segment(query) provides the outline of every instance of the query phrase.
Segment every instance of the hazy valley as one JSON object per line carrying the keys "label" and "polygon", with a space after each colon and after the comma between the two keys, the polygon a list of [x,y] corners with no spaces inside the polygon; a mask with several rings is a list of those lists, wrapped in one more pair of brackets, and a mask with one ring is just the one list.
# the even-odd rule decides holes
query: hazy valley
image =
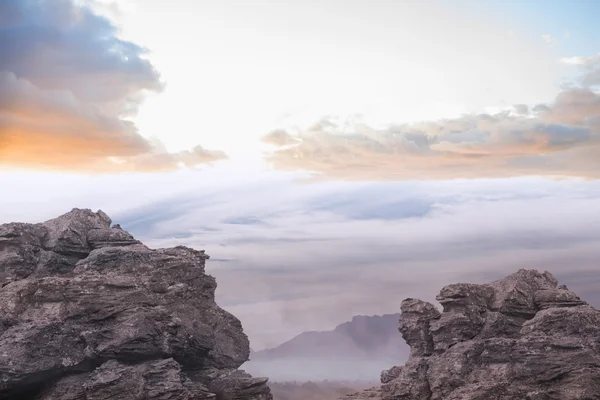
{"label": "hazy valley", "polygon": [[315,332],[305,332],[274,348],[250,353],[250,360],[241,367],[254,375],[267,376],[274,381],[321,381],[325,380],[336,381],[378,381],[381,371],[390,365],[408,358],[409,349],[397,330],[399,314],[389,314],[380,316],[355,316],[351,321],[338,325],[333,331]]}

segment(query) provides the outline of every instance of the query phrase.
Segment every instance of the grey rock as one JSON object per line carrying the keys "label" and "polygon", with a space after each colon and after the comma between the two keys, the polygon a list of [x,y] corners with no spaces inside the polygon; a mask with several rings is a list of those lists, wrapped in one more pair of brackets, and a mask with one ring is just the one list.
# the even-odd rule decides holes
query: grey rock
{"label": "grey rock", "polygon": [[510,316],[529,318],[533,317],[538,309],[535,303],[534,294],[538,291],[544,289],[555,289],[558,283],[555,277],[548,272],[540,273],[536,270],[526,270],[522,269],[516,273],[498,281],[482,286],[490,286],[494,291],[494,297],[490,308],[494,311],[498,311]]}
{"label": "grey rock", "polygon": [[579,298],[576,294],[565,288],[563,288],[540,290],[536,291],[534,295],[534,301],[537,307],[541,309],[560,307],[570,307],[587,304]]}
{"label": "grey rock", "polygon": [[267,378],[256,378],[252,376],[244,371],[235,369],[229,370],[215,370],[209,379],[205,379],[199,378],[199,380],[204,382],[208,387],[210,391],[216,394],[218,399],[227,400],[246,400],[244,399],[268,400],[272,399],[270,392],[265,392],[264,388],[268,380]]}
{"label": "grey rock", "polygon": [[379,388],[377,387],[373,387],[366,389],[361,392],[354,393],[345,395],[342,399],[343,400],[357,399],[356,400],[362,399],[377,400],[381,400],[381,393]]}
{"label": "grey rock", "polygon": [[[588,305],[563,285],[559,287],[556,279],[548,272],[541,273],[535,270],[520,270],[507,278],[484,285],[462,284],[445,286],[437,298],[445,310],[440,314],[431,304],[413,299],[406,299],[401,306],[400,331],[412,350],[410,358],[405,365],[382,372],[382,385],[375,393],[383,400],[555,400],[585,400],[600,399],[600,311]],[[367,398],[358,393],[355,398]]]}
{"label": "grey rock", "polygon": [[462,311],[466,308],[473,308],[490,309],[495,299],[495,293],[493,288],[489,286],[472,284],[452,284],[442,288],[442,289],[436,299],[442,305],[445,312]]}
{"label": "grey rock", "polygon": [[400,319],[399,330],[407,344],[411,347],[411,356],[420,356],[432,354],[434,347],[433,336],[430,330],[430,325],[441,316],[440,312],[431,304],[417,299],[408,298],[402,302],[401,307],[402,316]]}
{"label": "grey rock", "polygon": [[208,257],[204,252],[182,247],[153,250],[143,245],[120,227],[110,227],[112,220],[102,212],[75,209],[69,213],[41,224],[8,224],[0,226],[0,393],[0,399],[75,399],[80,400],[113,399],[207,399],[217,397],[211,386],[228,392],[221,399],[271,400],[266,378],[253,378],[235,370],[249,359],[249,342],[238,319],[216,305],[214,297],[217,282],[203,270]]}
{"label": "grey rock", "polygon": [[208,388],[200,383],[194,382],[185,376],[181,371],[180,365],[172,359],[143,362],[133,365],[128,365],[112,360],[106,362],[91,372],[79,374],[69,375],[59,380],[43,391],[38,397],[47,400],[103,400],[107,399],[140,400],[150,399],[175,400],[216,399],[216,395],[210,392]]}
{"label": "grey rock", "polygon": [[399,377],[402,370],[402,367],[398,366],[395,366],[387,370],[382,371],[380,381],[384,384],[390,382],[395,379]]}
{"label": "grey rock", "polygon": [[385,383],[381,387],[381,395],[382,399],[392,398],[397,399],[425,400],[429,399],[431,394],[427,378],[428,367],[427,360],[423,357],[412,357],[401,367],[397,378]]}
{"label": "grey rock", "polygon": [[103,228],[90,230],[87,235],[87,240],[90,246],[94,249],[105,247],[128,246],[134,244],[141,244],[139,241],[135,240],[131,234],[122,229],[113,227],[114,228]]}

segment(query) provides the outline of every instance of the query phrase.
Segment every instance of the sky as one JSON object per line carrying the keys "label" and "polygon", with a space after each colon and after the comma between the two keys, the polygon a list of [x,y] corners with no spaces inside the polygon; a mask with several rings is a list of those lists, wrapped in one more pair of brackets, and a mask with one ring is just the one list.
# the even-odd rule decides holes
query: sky
{"label": "sky", "polygon": [[100,209],[153,248],[181,244],[204,249],[212,256],[206,270],[218,279],[217,302],[240,318],[255,350],[276,345],[303,331],[330,329],[356,314],[396,313],[403,298],[418,297],[432,301],[442,285],[460,281],[483,282],[505,276],[523,267],[550,271],[593,304],[600,306],[597,290],[600,248],[600,34],[594,16],[600,14],[600,3],[593,1],[499,1],[265,0],[0,0],[0,222],[40,222],[76,208]]}

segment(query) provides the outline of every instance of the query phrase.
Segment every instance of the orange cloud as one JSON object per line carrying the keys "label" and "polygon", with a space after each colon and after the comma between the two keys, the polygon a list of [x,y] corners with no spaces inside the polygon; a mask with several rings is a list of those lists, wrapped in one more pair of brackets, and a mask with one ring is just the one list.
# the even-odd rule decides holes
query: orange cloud
{"label": "orange cloud", "polygon": [[279,147],[267,157],[276,169],[314,171],[320,178],[359,180],[474,178],[483,177],[508,177],[528,175],[569,176],[600,178],[600,96],[589,89],[570,89],[560,94],[551,106],[539,106],[529,113],[524,107],[492,115],[467,115],[460,118],[409,125],[391,126],[385,129],[375,129],[358,123],[350,130],[329,120],[315,124],[311,129],[295,134],[280,131],[266,135],[262,140]]}
{"label": "orange cloud", "polygon": [[71,1],[51,2],[47,0],[8,0],[0,5],[0,15],[13,15],[11,21],[1,21],[0,38],[0,164],[8,166],[73,170],[95,172],[140,171],[160,171],[176,169],[182,166],[192,167],[226,158],[223,152],[206,150],[199,146],[188,151],[169,153],[158,143],[148,140],[139,134],[135,125],[126,118],[135,114],[147,91],[161,91],[163,86],[158,73],[144,56],[145,50],[133,43],[117,39],[117,29],[106,19],[93,13],[91,9]]}

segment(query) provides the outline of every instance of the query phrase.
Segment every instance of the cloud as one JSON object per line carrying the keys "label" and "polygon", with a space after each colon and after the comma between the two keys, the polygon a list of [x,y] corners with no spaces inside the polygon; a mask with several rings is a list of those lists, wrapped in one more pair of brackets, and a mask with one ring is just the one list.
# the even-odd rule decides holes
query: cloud
{"label": "cloud", "polygon": [[548,34],[542,34],[541,37],[548,46],[553,46],[555,43],[555,39],[552,35]]}
{"label": "cloud", "polygon": [[575,57],[565,58],[561,59],[562,62],[568,65],[578,66],[583,70],[583,74],[580,80],[581,85],[588,88],[600,85],[600,54],[594,56],[588,57]]}
{"label": "cloud", "polygon": [[540,116],[543,121],[551,123],[563,124],[567,126],[578,127],[587,127],[594,130],[596,135],[600,134],[598,120],[600,117],[600,95],[587,89],[571,89],[560,93],[557,97],[553,106],[543,110]]}
{"label": "cloud", "polygon": [[561,61],[566,64],[571,65],[592,65],[597,63],[600,62],[600,54],[595,56],[589,57],[573,56],[575,57],[562,58]]}
{"label": "cloud", "polygon": [[552,104],[534,106],[518,105],[494,114],[464,115],[458,118],[407,125],[391,125],[385,128],[376,128],[360,123],[346,124],[327,117],[304,131],[277,131],[264,137],[266,142],[283,146],[267,156],[276,169],[312,171],[324,178],[349,179],[354,180],[437,179],[521,176],[525,175],[572,176],[591,178],[600,178],[600,159],[596,156],[600,150],[600,96],[588,88],[571,88],[560,93]]}
{"label": "cloud", "polygon": [[305,330],[329,329],[357,314],[378,314],[398,311],[400,301],[406,297],[418,297],[433,301],[438,289],[451,282],[483,282],[495,279],[521,268],[549,269],[587,300],[600,306],[600,298],[593,286],[600,283],[592,273],[597,267],[600,208],[597,201],[600,189],[595,181],[550,181],[523,178],[506,180],[479,180],[451,182],[389,182],[362,184],[352,182],[305,185],[270,181],[207,192],[203,191],[114,214],[114,219],[155,248],[180,244],[204,249],[213,257],[206,268],[219,282],[217,294],[219,304],[240,317],[255,349],[278,344]]}
{"label": "cloud", "polygon": [[147,51],[138,45],[118,38],[117,28],[107,19],[94,13],[90,7],[68,0],[7,0],[0,3],[0,103],[0,163],[14,166],[85,170],[99,172],[164,170],[175,169],[182,164],[190,166],[225,158],[223,153],[207,151],[199,147],[190,151],[172,154],[167,152],[160,144],[144,138],[128,118],[135,115],[146,92],[161,92],[163,86],[159,74],[147,58]]}
{"label": "cloud", "polygon": [[263,142],[280,147],[282,147],[299,144],[300,140],[294,137],[284,130],[276,130],[269,133],[263,137]]}
{"label": "cloud", "polygon": [[15,221],[39,222],[53,217],[74,207],[101,209],[151,247],[183,245],[206,250],[211,257],[206,270],[218,279],[217,302],[241,319],[255,349],[276,345],[303,331],[330,329],[357,314],[396,313],[404,297],[417,297],[432,301],[442,286],[455,282],[484,282],[499,278],[520,268],[548,269],[586,300],[600,307],[598,260],[600,249],[600,181],[565,180],[555,181],[533,178],[407,182],[362,182],[340,181],[299,185],[295,174],[271,172],[256,176],[246,171],[225,185],[220,177],[188,170],[151,176],[152,190],[148,190],[148,176],[141,174],[110,176],[91,176],[29,172],[0,173],[0,187],[19,188],[9,196],[0,196],[0,223]]}
{"label": "cloud", "polygon": [[[590,216],[600,215],[594,195],[562,195],[573,183],[558,184],[545,188],[533,181],[514,183],[490,191],[484,182],[453,187],[435,183],[413,186],[406,184],[369,185],[364,187],[329,188],[325,193],[313,192],[309,185],[294,189],[290,187],[256,188],[256,193],[247,191],[246,201],[270,198],[268,202],[250,207],[230,203],[226,208],[217,199],[201,205],[202,212],[188,209],[145,227],[132,225],[132,229],[148,236],[149,242],[157,246],[179,243],[203,247],[216,259],[225,258],[232,262],[209,262],[208,270],[218,278],[218,302],[240,317],[256,348],[274,345],[304,330],[328,329],[356,314],[377,314],[397,311],[402,298],[414,296],[431,300],[443,285],[456,281],[483,282],[500,277],[521,267],[550,269],[574,289],[581,288],[582,296],[599,304],[600,299],[582,276],[595,270],[599,232],[590,221]],[[249,215],[261,220],[262,224],[226,224],[225,219]],[[175,240],[172,235],[176,232],[189,232],[189,237]],[[215,230],[192,230],[201,223]],[[331,202],[325,208],[314,206],[323,202]],[[413,203],[428,205],[415,210]],[[125,215],[121,215],[125,226],[130,223]],[[558,201],[562,205],[560,210],[555,209]],[[373,216],[370,210],[381,210]],[[585,190],[585,183],[577,188]]]}

